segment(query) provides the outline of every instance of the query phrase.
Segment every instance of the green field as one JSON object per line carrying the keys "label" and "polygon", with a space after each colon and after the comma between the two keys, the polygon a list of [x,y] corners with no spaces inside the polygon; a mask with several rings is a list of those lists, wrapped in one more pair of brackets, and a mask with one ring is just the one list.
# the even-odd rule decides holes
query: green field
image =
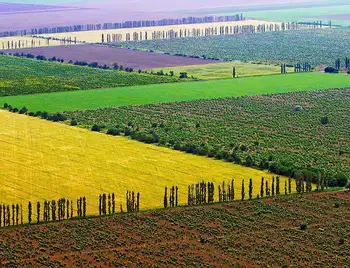
{"label": "green field", "polygon": [[179,81],[174,77],[162,77],[158,76],[124,72],[125,71],[105,70],[95,68],[76,66],[76,65],[47,61],[42,61],[20,57],[4,55],[0,55],[0,96],[8,96],[57,92],[67,91],[84,90],[95,88],[118,87],[137,85],[154,84]]}
{"label": "green field", "polygon": [[92,90],[53,93],[23,96],[0,97],[0,103],[6,103],[10,104],[14,107],[20,107],[25,106],[31,111],[45,111],[49,112],[94,109],[106,107],[111,107],[159,103],[230,97],[239,96],[304,91],[320,89],[339,88],[350,87],[350,76],[343,74],[338,74],[334,75],[321,73],[311,72],[313,73],[305,73],[281,75],[262,76],[245,78],[217,80],[200,82],[179,83],[141,86]]}
{"label": "green field", "polygon": [[[155,69],[152,71],[156,72],[160,71],[167,72],[174,71],[177,77],[182,72],[187,72],[189,77],[193,77],[197,79],[205,80],[224,79],[232,78],[233,67],[236,67],[236,73],[238,77],[256,76],[261,75],[279,74],[281,70],[280,65],[273,65],[245,63],[240,61],[234,61],[230,62],[212,64],[200,65],[183,66],[164,68]],[[294,68],[287,68],[287,73],[294,72]]]}

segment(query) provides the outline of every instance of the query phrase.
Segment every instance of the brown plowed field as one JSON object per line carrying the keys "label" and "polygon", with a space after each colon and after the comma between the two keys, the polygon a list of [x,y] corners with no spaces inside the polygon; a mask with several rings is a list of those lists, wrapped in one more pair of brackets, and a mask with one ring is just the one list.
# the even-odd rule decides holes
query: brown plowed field
{"label": "brown plowed field", "polygon": [[[286,196],[260,201],[248,201],[189,208],[182,208],[135,214],[121,214],[109,217],[30,226],[17,229],[0,230],[0,258],[2,267],[146,267],[154,266],[161,267],[323,267],[346,267],[350,262],[349,246],[350,242],[350,194],[343,192]],[[307,223],[307,229],[303,232],[299,227],[301,223]]]}
{"label": "brown plowed field", "polygon": [[37,48],[33,48],[10,50],[4,50],[5,53],[30,53],[36,55],[43,55],[50,58],[54,57],[64,59],[67,63],[69,60],[76,61],[97,62],[101,65],[106,64],[112,66],[114,62],[125,67],[137,69],[149,69],[167,67],[192,65],[207,64],[219,62],[214,60],[208,60],[193,58],[189,58],[178,56],[173,56],[164,54],[141,51],[137,51],[119,48],[115,48],[97,45],[76,45],[70,46],[43,47]]}

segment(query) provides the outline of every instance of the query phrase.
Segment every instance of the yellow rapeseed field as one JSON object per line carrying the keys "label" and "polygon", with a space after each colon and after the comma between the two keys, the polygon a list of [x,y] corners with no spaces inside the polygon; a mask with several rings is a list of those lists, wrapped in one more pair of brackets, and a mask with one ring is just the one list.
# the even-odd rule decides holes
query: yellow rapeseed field
{"label": "yellow rapeseed field", "polygon": [[[259,193],[261,177],[268,178],[271,186],[272,174],[224,162],[179,152],[169,149],[141,143],[122,137],[114,137],[99,133],[95,133],[82,129],[29,117],[0,110],[0,204],[22,203],[25,211],[29,200],[33,202],[57,199],[63,197],[74,201],[81,196],[87,196],[87,214],[94,214],[98,213],[98,196],[102,193],[116,192],[117,209],[122,203],[125,210],[125,195],[127,190],[139,191],[141,195],[140,208],[145,209],[162,207],[163,201],[164,187],[175,185],[179,186],[179,200],[181,204],[185,204],[187,200],[187,186],[202,180],[214,182],[216,186],[215,195],[217,201],[217,184],[232,178],[236,179],[236,199],[240,198],[242,178],[246,181],[246,198],[248,194],[248,184],[249,178],[254,178],[254,198]],[[281,193],[284,193],[284,182],[286,178],[281,177]],[[293,182],[293,191],[295,186]]]}

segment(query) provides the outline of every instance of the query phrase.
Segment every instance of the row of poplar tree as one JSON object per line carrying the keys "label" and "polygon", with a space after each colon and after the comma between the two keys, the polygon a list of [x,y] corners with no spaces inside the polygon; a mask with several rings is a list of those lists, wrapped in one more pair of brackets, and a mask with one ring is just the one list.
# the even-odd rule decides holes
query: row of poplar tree
{"label": "row of poplar tree", "polygon": [[[215,203],[214,199],[215,187],[213,182],[205,182],[203,181],[196,184],[188,185],[187,202],[188,206],[191,206],[204,204]],[[263,177],[261,179],[260,192],[256,197],[257,199],[265,197],[276,196],[280,195],[282,187],[279,176],[273,176],[271,182]],[[218,202],[227,202],[236,200],[235,191],[235,180],[233,179],[227,182],[223,182],[217,187],[218,191]],[[165,208],[178,206],[178,186],[173,186],[170,188],[165,187],[164,199],[163,203]],[[312,192],[312,187],[311,180],[307,180],[307,178],[297,178],[295,181],[295,188],[297,193]],[[292,193],[292,179],[290,178],[284,182],[284,194],[287,195]],[[246,187],[244,178],[241,182],[241,193],[240,200],[246,200]],[[253,180],[249,178],[248,191],[248,196],[249,200],[253,199]],[[317,184],[317,190],[324,190],[322,182]]]}
{"label": "row of poplar tree", "polygon": [[[107,194],[103,194],[99,195],[99,215],[108,215],[115,214],[116,212],[116,197],[115,193]],[[138,212],[140,209],[140,194],[138,191],[137,193],[133,191],[127,191],[126,194],[126,211],[129,212]],[[124,211],[121,203],[120,205],[120,212],[123,213]]]}
{"label": "row of poplar tree", "polygon": [[[85,218],[87,214],[87,200],[85,196],[76,199],[76,215],[74,215],[74,201],[63,198],[58,200],[44,201],[42,211],[42,203],[36,202],[36,223],[40,222],[59,221],[76,217]],[[191,206],[211,203],[215,202],[214,197],[215,187],[213,182],[202,182],[188,186],[187,201],[188,205]],[[0,205],[0,227],[23,224],[23,209],[21,204],[12,204],[12,206],[8,205]],[[261,178],[260,191],[256,198],[259,198],[280,195],[281,189],[280,180],[280,176],[273,177],[270,186],[269,181],[263,177]],[[104,193],[99,196],[99,215],[108,215],[116,213],[116,198],[115,193],[108,194]],[[221,202],[235,201],[235,180],[233,179],[227,182],[222,182],[218,187],[218,201]],[[178,186],[173,186],[169,188],[165,187],[163,203],[164,207],[177,207],[179,204],[179,190]],[[140,192],[126,191],[126,212],[138,212],[140,209]],[[312,187],[311,180],[301,176],[297,176],[295,180],[295,188],[297,193],[312,192]],[[284,182],[284,194],[292,194],[292,179],[290,178]],[[33,223],[33,205],[30,201],[28,204],[28,223]],[[249,178],[248,193],[249,200],[253,198],[253,180]],[[244,201],[246,196],[245,187],[245,180],[241,180],[241,194],[240,199]],[[323,191],[326,185],[323,179],[320,177],[317,184],[317,190]],[[120,203],[120,212],[124,212]]]}
{"label": "row of poplar tree", "polygon": [[[75,205],[73,200],[62,198],[56,200],[33,203],[28,201],[27,214],[27,222],[30,224],[35,222],[38,223],[42,222],[59,221],[76,217],[81,218],[85,218],[87,215],[87,200],[85,196],[77,199]],[[0,207],[0,227],[13,226],[23,224],[23,208],[22,204],[16,204],[8,205],[2,204]],[[99,215],[116,214],[116,208],[115,193],[110,194],[101,194],[99,197]],[[127,212],[138,212],[140,209],[140,192],[127,191],[126,196],[126,208]],[[124,212],[121,204],[120,206],[120,211]]]}

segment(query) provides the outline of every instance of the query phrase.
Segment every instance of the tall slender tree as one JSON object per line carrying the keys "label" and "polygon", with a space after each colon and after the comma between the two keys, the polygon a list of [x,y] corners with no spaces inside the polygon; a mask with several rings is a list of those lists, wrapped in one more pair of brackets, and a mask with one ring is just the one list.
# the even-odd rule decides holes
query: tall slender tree
{"label": "tall slender tree", "polygon": [[31,224],[32,218],[32,205],[30,201],[29,200],[28,207],[28,223]]}
{"label": "tall slender tree", "polygon": [[37,202],[37,223],[41,222],[40,221],[40,202]]}
{"label": "tall slender tree", "polygon": [[[16,203],[16,225],[20,224],[19,223],[19,208],[20,208],[18,203],[17,205]],[[1,219],[0,221],[1,223]]]}
{"label": "tall slender tree", "polygon": [[16,211],[15,210],[15,206],[16,205],[12,204],[12,224],[14,227],[15,223],[15,217]]}
{"label": "tall slender tree", "polygon": [[20,211],[21,215],[21,225],[23,225],[23,207],[21,203],[20,208],[21,213]]}
{"label": "tall slender tree", "polygon": [[252,198],[253,188],[253,183],[251,178],[250,177],[249,184],[249,200],[253,199]]}
{"label": "tall slender tree", "polygon": [[242,181],[241,196],[241,197],[242,202],[245,198],[245,191],[244,178]]}
{"label": "tall slender tree", "polygon": [[276,178],[276,195],[280,195],[280,178],[278,175]]}
{"label": "tall slender tree", "polygon": [[108,194],[108,214],[111,214],[111,196],[112,195]]}
{"label": "tall slender tree", "polygon": [[175,191],[175,205],[177,208],[178,204],[178,186],[176,186]]}
{"label": "tall slender tree", "polygon": [[85,219],[86,215],[86,198],[85,195],[82,199],[83,205],[83,216]]}
{"label": "tall slender tree", "polygon": [[167,187],[165,187],[164,197],[163,202],[164,208],[167,208],[168,206],[168,201],[167,194],[168,190],[167,192]]}
{"label": "tall slender tree", "polygon": [[287,181],[285,181],[285,195],[289,194],[288,193],[287,186]]}
{"label": "tall slender tree", "polygon": [[7,205],[7,226],[10,226],[11,224],[11,216],[10,207],[11,206]]}
{"label": "tall slender tree", "polygon": [[57,201],[53,200],[51,202],[52,220],[55,221],[56,221],[56,202]]}
{"label": "tall slender tree", "polygon": [[115,204],[116,206],[115,201],[115,195],[116,194],[112,193],[112,213],[115,214]]}
{"label": "tall slender tree", "polygon": [[288,191],[290,195],[292,192],[292,180],[290,176],[288,179]]}
{"label": "tall slender tree", "polygon": [[264,177],[262,177],[261,180],[260,196],[262,198],[264,195]]}

